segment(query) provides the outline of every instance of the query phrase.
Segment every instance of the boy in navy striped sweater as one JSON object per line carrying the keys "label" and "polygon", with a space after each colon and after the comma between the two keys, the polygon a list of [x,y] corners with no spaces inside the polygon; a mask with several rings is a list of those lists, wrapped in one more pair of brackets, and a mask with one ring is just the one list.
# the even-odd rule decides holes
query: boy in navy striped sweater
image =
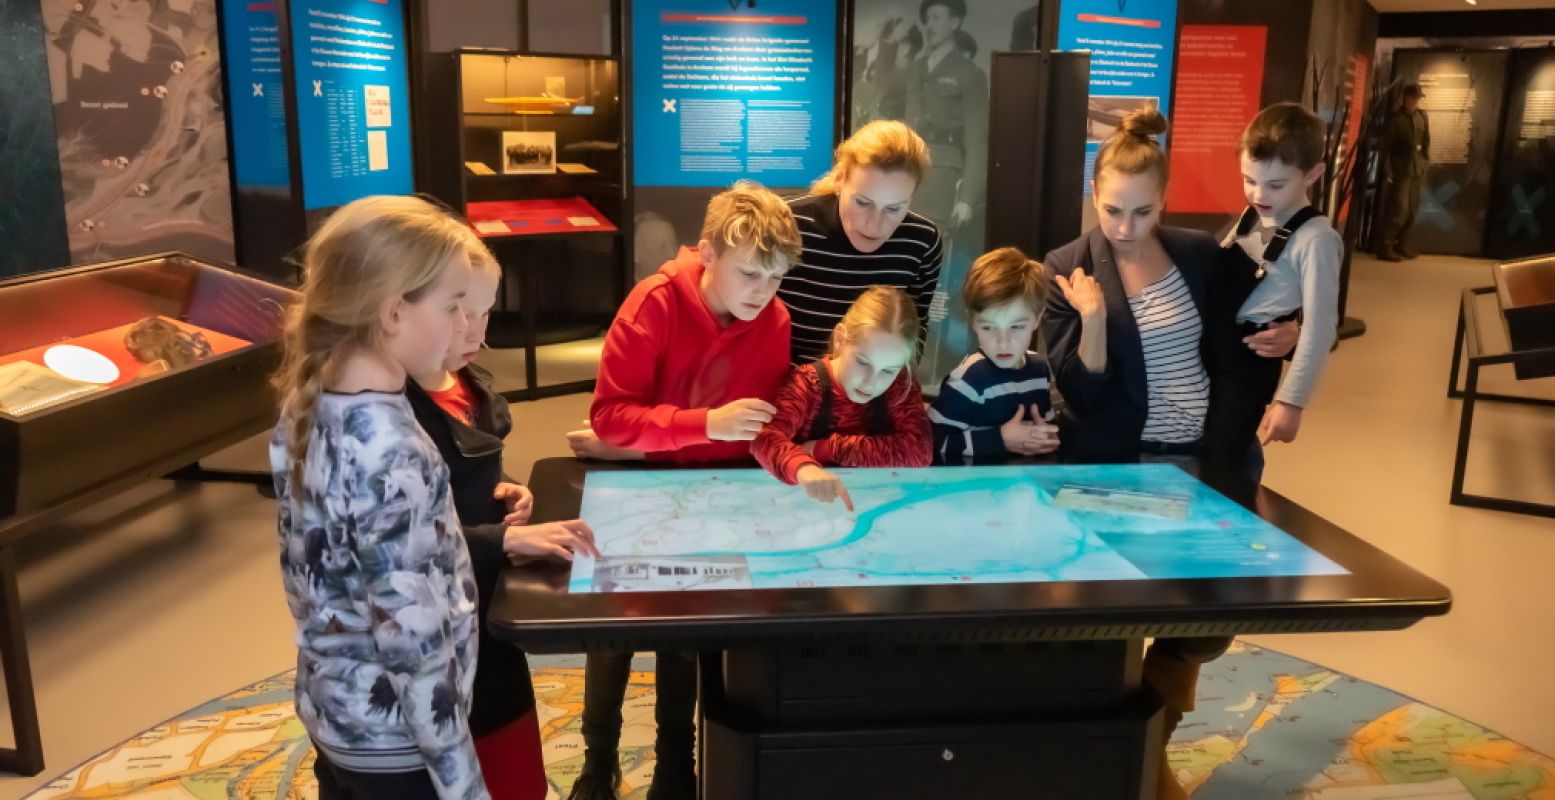
{"label": "boy in navy striped sweater", "polygon": [[1042,265],[1014,247],[1004,247],[985,254],[974,261],[963,288],[963,298],[980,347],[943,379],[939,394],[928,412],[933,426],[934,454],[937,463],[979,462],[1052,453],[1059,446],[1058,429],[1053,423],[1048,366],[1031,348],[1033,335],[1046,300],[1047,284]]}

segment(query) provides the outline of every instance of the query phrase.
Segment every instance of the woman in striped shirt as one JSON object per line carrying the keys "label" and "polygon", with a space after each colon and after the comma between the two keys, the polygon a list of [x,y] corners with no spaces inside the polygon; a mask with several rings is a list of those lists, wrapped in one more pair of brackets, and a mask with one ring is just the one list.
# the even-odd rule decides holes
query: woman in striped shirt
{"label": "woman in striped shirt", "polygon": [[[1203,357],[1207,337],[1234,334],[1224,323],[1235,310],[1208,306],[1209,271],[1216,258],[1217,242],[1203,232],[1159,225],[1168,172],[1167,159],[1154,138],[1165,131],[1166,121],[1157,110],[1132,111],[1098,151],[1091,185],[1099,226],[1043,259],[1056,284],[1041,322],[1054,378],[1066,408],[1060,420],[1063,453],[1071,460],[1095,462],[1169,462],[1197,472],[1197,453],[1207,411],[1210,380]],[[1188,639],[1157,639],[1146,656],[1143,677],[1166,702],[1166,742],[1185,711],[1192,711],[1199,666],[1219,656],[1231,642],[1229,638],[1205,637]],[[1282,357],[1295,346],[1295,324],[1258,333],[1248,345],[1261,355]],[[1157,793],[1160,798],[1187,798],[1162,754]]]}
{"label": "woman in striped shirt", "polygon": [[832,333],[853,302],[871,286],[880,285],[900,289],[912,298],[920,321],[919,344],[924,338],[930,303],[938,281],[942,257],[941,233],[930,220],[909,210],[913,195],[931,162],[924,141],[903,122],[881,120],[867,124],[838,146],[832,170],[812,185],[811,194],[789,201],[802,237],[802,258],[785,276],[778,293],[792,319],[791,360],[795,366],[814,362],[826,353]]}

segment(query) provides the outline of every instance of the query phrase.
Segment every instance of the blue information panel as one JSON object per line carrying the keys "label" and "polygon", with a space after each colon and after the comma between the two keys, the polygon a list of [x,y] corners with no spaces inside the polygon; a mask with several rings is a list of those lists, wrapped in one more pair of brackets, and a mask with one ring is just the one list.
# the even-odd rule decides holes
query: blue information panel
{"label": "blue information panel", "polygon": [[286,189],[290,184],[285,101],[283,92],[282,53],[275,3],[249,0],[223,0],[223,49],[227,74],[227,99],[233,147],[231,156],[238,189]]}
{"label": "blue information panel", "polygon": [[580,515],[592,528],[604,559],[576,557],[569,588],[573,593],[896,585],[1298,576],[1349,574],[1342,567],[1176,468],[1168,465],[1106,465],[1102,466],[1026,466],[835,470],[852,496],[856,511],[811,501],[800,488],[786,485],[760,470],[593,472],[586,479]]}
{"label": "blue information panel", "polygon": [[1085,175],[1085,194],[1089,195],[1092,169],[1099,144],[1115,131],[1125,114],[1140,107],[1155,107],[1168,117],[1177,25],[1177,0],[1061,0],[1057,42],[1059,51],[1087,50],[1091,52]]}
{"label": "blue information panel", "polygon": [[414,189],[405,19],[401,0],[292,0],[289,9],[304,209],[332,208],[370,194],[410,194]]}
{"label": "blue information panel", "polygon": [[837,4],[815,0],[761,0],[759,7],[736,0],[645,0],[632,3],[634,179],[638,186],[723,186],[747,177],[773,187],[804,187],[830,167],[834,132]]}

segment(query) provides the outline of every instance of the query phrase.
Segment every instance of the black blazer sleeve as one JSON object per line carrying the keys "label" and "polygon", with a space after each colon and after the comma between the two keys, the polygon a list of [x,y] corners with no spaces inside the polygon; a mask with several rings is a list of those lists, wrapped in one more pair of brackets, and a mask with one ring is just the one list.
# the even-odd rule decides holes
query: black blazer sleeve
{"label": "black blazer sleeve", "polygon": [[1067,278],[1078,266],[1092,272],[1087,237],[1083,237],[1046,255],[1043,260],[1044,268],[1048,275],[1049,293],[1040,328],[1045,342],[1054,383],[1068,406],[1083,414],[1094,410],[1102,400],[1111,383],[1113,363],[1109,356],[1107,367],[1101,372],[1091,372],[1079,357],[1078,350],[1082,329],[1080,316],[1063,295],[1056,278],[1061,275]]}

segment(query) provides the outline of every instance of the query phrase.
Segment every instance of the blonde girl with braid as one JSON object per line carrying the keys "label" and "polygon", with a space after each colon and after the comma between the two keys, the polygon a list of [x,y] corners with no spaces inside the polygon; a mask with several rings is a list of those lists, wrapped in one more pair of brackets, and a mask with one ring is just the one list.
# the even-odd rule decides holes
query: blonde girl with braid
{"label": "blonde girl with braid", "polygon": [[408,374],[435,371],[468,324],[462,303],[476,263],[490,256],[464,223],[418,198],[378,196],[346,204],[327,220],[305,246],[303,293],[287,325],[283,365],[276,377],[282,411],[269,448],[278,499],[282,574],[288,602],[297,624],[296,708],[316,748],[320,797],[488,798],[468,723],[479,625],[475,579],[450,492],[449,471],[417,421],[403,392]]}

